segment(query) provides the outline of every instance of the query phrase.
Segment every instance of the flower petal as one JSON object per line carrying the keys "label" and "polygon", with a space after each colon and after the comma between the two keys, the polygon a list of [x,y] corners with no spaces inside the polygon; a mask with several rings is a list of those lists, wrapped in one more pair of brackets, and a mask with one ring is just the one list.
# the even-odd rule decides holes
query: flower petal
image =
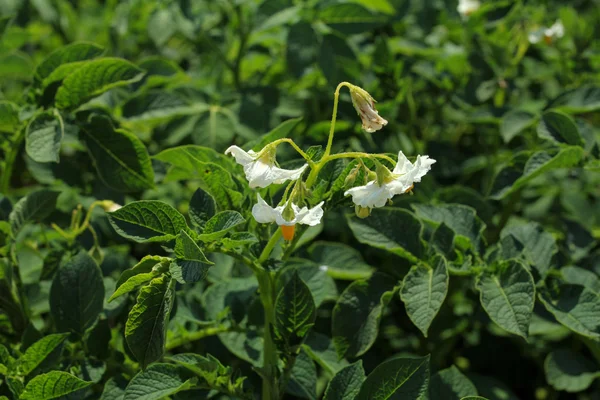
{"label": "flower petal", "polygon": [[252,210],[252,214],[257,222],[262,223],[271,223],[276,221],[278,214],[279,216],[282,214],[275,209],[268,205],[257,192],[257,203],[253,206]]}
{"label": "flower petal", "polygon": [[272,182],[272,183],[279,184],[283,183],[288,180],[295,180],[299,178],[309,165],[307,163],[300,168],[292,170],[288,170],[280,168],[275,166],[271,167],[270,171],[269,178]]}
{"label": "flower petal", "polygon": [[256,153],[251,150],[247,152],[237,146],[231,146],[225,151],[225,155],[232,154],[238,164],[245,166],[250,163],[254,162],[255,160]]}
{"label": "flower petal", "polygon": [[303,210],[307,207],[302,208],[297,216],[297,223],[311,226],[315,226],[320,223],[324,213],[322,207],[325,202],[322,201],[314,207],[305,211]]}
{"label": "flower petal", "polygon": [[365,185],[352,188],[344,193],[346,195],[351,195],[354,203],[362,207],[367,207],[371,208],[376,207],[383,207],[393,195],[390,191],[386,184],[379,186],[374,180]]}

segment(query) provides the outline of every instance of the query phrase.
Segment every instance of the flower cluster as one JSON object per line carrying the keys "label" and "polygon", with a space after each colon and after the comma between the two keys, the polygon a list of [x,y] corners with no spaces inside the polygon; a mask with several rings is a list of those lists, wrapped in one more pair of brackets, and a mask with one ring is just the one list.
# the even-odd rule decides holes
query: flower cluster
{"label": "flower cluster", "polygon": [[[242,167],[251,188],[265,188],[273,184],[281,184],[291,181],[280,203],[273,208],[257,192],[257,202],[252,209],[252,214],[258,223],[275,223],[280,226],[282,235],[288,241],[293,240],[296,224],[312,226],[318,225],[323,217],[323,201],[311,208],[306,205],[310,187],[319,171],[327,161],[338,158],[356,158],[360,161],[346,180],[347,190],[344,196],[351,196],[357,215],[362,218],[369,216],[373,208],[384,207],[392,197],[411,191],[415,183],[420,182],[436,161],[426,156],[418,156],[412,164],[400,150],[396,161],[384,155],[376,155],[364,153],[342,153],[334,155],[329,154],[334,131],[335,115],[334,115],[327,149],[318,163],[309,160],[307,155],[299,149],[291,139],[276,140],[257,152],[251,150],[246,151],[237,146],[230,146],[224,154],[231,154]],[[383,128],[389,122],[380,116],[375,108],[375,101],[370,94],[360,87],[343,82],[336,91],[336,105],[340,87],[345,86],[349,88],[353,104],[362,121],[362,128],[367,132],[374,132]],[[301,167],[296,169],[284,169],[279,167],[276,160],[277,145],[284,142],[290,143],[308,162]],[[365,180],[362,185],[352,187],[356,182],[356,178],[362,168]],[[375,171],[370,170],[363,162],[362,158],[371,159],[375,165]],[[391,172],[378,158],[387,160],[396,165]],[[310,166],[311,172],[305,184],[302,180],[302,175]]]}
{"label": "flower cluster", "polygon": [[564,26],[560,20],[557,20],[550,28],[542,27],[529,33],[528,38],[529,42],[533,44],[539,43],[543,39],[547,44],[551,44],[553,41],[555,39],[563,37],[565,32]]}

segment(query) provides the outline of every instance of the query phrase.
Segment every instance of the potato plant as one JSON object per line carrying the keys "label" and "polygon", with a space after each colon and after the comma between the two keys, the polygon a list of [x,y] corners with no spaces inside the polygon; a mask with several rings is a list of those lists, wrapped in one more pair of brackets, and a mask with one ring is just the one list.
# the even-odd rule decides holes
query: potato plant
{"label": "potato plant", "polygon": [[0,4],[0,400],[100,399],[105,400],[211,399],[406,400],[591,400],[600,398],[600,40],[600,8],[597,1],[357,0],[127,1],[7,0]]}

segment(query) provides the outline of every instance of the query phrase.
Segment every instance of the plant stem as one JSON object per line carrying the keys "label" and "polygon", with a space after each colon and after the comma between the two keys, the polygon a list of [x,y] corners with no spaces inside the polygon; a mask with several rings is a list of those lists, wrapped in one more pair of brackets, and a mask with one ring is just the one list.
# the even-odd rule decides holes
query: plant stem
{"label": "plant stem", "polygon": [[7,150],[6,157],[4,165],[5,169],[0,179],[0,193],[7,194],[10,188],[10,182],[12,174],[12,170],[14,165],[15,160],[20,150],[22,140],[24,139],[24,129],[20,129],[17,133],[13,143],[11,147]]}
{"label": "plant stem", "polygon": [[194,341],[210,336],[218,335],[218,334],[227,332],[236,331],[236,328],[222,325],[210,327],[193,332],[179,337],[167,342],[166,347],[167,351],[188,343]]}
{"label": "plant stem", "polygon": [[269,257],[273,249],[281,237],[282,233],[281,232],[281,228],[278,228],[269,241],[263,250],[260,256],[259,255],[258,263],[262,265]]}
{"label": "plant stem", "polygon": [[274,313],[275,291],[273,277],[270,271],[266,270],[257,276],[259,285],[261,301],[263,305],[264,309],[265,324],[263,336],[264,343],[263,348],[263,366],[262,373],[263,379],[262,400],[280,400],[279,389],[279,372],[278,367],[279,361],[276,346],[271,335],[271,331],[274,324]]}
{"label": "plant stem", "polygon": [[331,148],[333,143],[333,139],[335,130],[335,126],[337,115],[338,104],[339,100],[339,96],[341,88],[345,86],[351,89],[352,85],[347,82],[341,82],[336,88],[334,95],[334,103],[331,122],[329,135],[327,145],[322,159],[327,159],[327,158],[331,152]]}

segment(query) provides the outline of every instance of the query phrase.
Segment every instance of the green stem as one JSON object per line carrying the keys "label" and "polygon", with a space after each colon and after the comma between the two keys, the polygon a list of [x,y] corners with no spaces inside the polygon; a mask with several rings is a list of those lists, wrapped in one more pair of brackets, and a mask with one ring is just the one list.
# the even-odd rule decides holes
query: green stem
{"label": "green stem", "polygon": [[172,340],[167,342],[166,347],[167,351],[188,343],[194,341],[210,336],[218,335],[218,334],[227,332],[238,331],[239,329],[230,326],[218,325],[220,326],[209,327],[198,331],[183,335]]}
{"label": "green stem", "polygon": [[396,165],[397,162],[389,156],[382,154],[371,154],[360,152],[343,152],[345,153],[340,153],[333,155],[328,156],[327,161],[343,158],[378,158],[383,159],[389,162],[393,165]]}
{"label": "green stem", "polygon": [[15,161],[20,149],[22,140],[24,139],[24,129],[18,131],[14,140],[11,146],[7,151],[4,165],[5,167],[4,172],[0,179],[0,193],[7,194],[10,188],[10,180],[12,175],[12,171]]}
{"label": "green stem", "polygon": [[281,228],[278,228],[269,241],[263,250],[260,256],[259,255],[258,263],[262,265],[269,257],[272,251],[277,243],[280,239],[282,234],[281,232]]}
{"label": "green stem", "polygon": [[279,359],[276,346],[271,335],[271,331],[274,324],[275,317],[274,312],[275,292],[274,281],[271,272],[264,270],[258,277],[261,301],[264,308],[265,323],[263,337],[264,342],[263,353],[263,366],[262,373],[263,377],[262,400],[280,400],[279,387]]}
{"label": "green stem", "polygon": [[329,135],[327,145],[323,157],[325,159],[330,155],[334,136],[336,119],[337,117],[337,112],[339,100],[339,96],[341,88],[345,86],[349,88],[354,86],[347,82],[341,82],[336,88],[334,95],[334,103],[331,122]]}
{"label": "green stem", "polygon": [[280,143],[288,143],[305,159],[310,166],[311,166],[315,165],[314,161],[312,161],[308,155],[291,139],[289,138],[282,138],[284,139],[279,139],[273,142],[272,145],[276,145]]}

